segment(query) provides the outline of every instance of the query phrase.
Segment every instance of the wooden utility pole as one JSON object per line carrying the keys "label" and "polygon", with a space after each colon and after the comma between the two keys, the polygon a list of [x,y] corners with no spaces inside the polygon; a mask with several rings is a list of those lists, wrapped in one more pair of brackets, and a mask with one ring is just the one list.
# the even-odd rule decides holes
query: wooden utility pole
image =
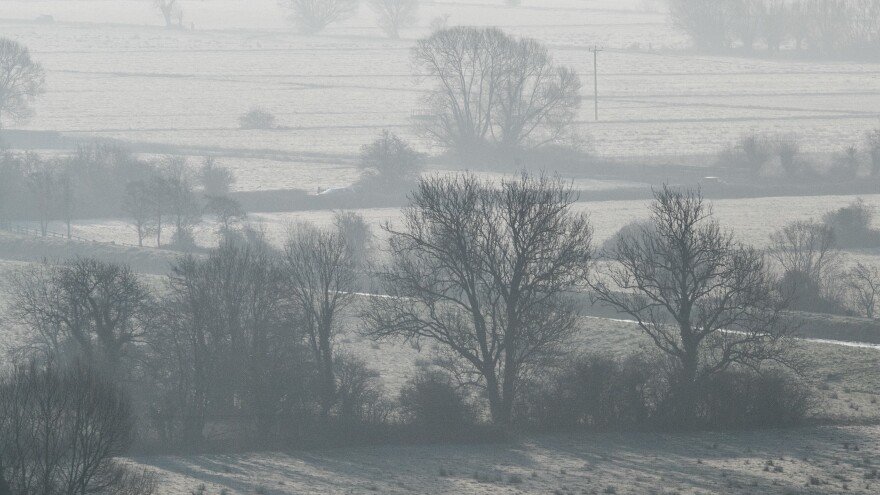
{"label": "wooden utility pole", "polygon": [[594,95],[595,117],[596,122],[599,120],[598,107],[598,53],[604,49],[595,45],[594,47],[589,50],[593,53],[594,59]]}

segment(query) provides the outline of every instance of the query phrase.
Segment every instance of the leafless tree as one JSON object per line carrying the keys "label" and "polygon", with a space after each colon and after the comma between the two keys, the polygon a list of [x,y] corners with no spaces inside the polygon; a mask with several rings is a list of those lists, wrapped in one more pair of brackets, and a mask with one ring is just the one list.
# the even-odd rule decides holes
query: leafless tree
{"label": "leafless tree", "polygon": [[164,188],[164,194],[159,193],[157,197],[163,197],[167,202],[166,209],[174,225],[175,229],[172,239],[175,246],[182,248],[191,247],[194,243],[192,228],[201,221],[201,208],[194,190],[191,176],[185,158],[170,156],[165,158],[161,172]]}
{"label": "leafless tree", "polygon": [[207,213],[215,215],[217,220],[220,225],[218,233],[221,243],[230,240],[235,225],[243,220],[247,217],[247,213],[238,201],[226,196],[208,196],[205,209]]}
{"label": "leafless tree", "polygon": [[780,317],[785,303],[774,290],[775,282],[762,253],[739,243],[711,217],[711,207],[705,203],[699,192],[674,190],[665,186],[656,193],[651,208],[653,225],[621,239],[607,255],[612,262],[603,266],[591,284],[596,298],[634,319],[655,344],[673,362],[671,418],[686,422],[694,418],[697,391],[710,377],[735,365],[757,367],[767,360],[784,362],[790,328],[783,324]]}
{"label": "leafless tree", "polygon": [[151,321],[151,297],[145,286],[128,266],[104,262],[91,258],[80,258],[58,265],[36,267],[19,272],[12,280],[11,293],[14,304],[10,309],[13,319],[38,333],[38,343],[50,356],[64,350],[68,343],[73,343],[83,358],[92,363],[102,363],[111,374],[123,371],[120,366],[128,348],[141,341]]}
{"label": "leafless tree", "polygon": [[845,277],[845,281],[848,294],[848,303],[855,311],[866,318],[873,319],[878,316],[877,308],[880,303],[880,269],[875,265],[869,265],[859,262],[856,266],[847,271]]}
{"label": "leafless tree", "polygon": [[838,252],[835,246],[835,234],[832,228],[824,224],[811,221],[796,221],[788,224],[770,235],[770,252],[772,257],[776,259],[786,272],[803,274],[820,286],[837,268]]}
{"label": "leafless tree", "polygon": [[872,177],[880,177],[880,127],[879,127],[866,133],[865,138],[866,149],[870,162],[871,167],[870,172]]}
{"label": "leafless tree", "polygon": [[436,82],[428,97],[430,116],[424,130],[432,140],[448,149],[464,154],[482,148],[488,144],[509,150],[525,147],[538,147],[560,139],[572,122],[580,104],[580,81],[574,70],[556,65],[545,46],[532,39],[516,39],[495,28],[455,27],[441,30],[418,42],[413,51],[413,59],[421,75]]}
{"label": "leafless tree", "polygon": [[27,169],[27,185],[35,201],[42,237],[47,235],[49,222],[55,217],[58,198],[58,175],[56,167],[42,159],[34,153],[28,153],[25,158]]}
{"label": "leafless tree", "polygon": [[128,214],[132,226],[137,232],[139,246],[143,246],[143,240],[155,229],[153,200],[153,196],[150,190],[149,185],[146,181],[134,181],[126,184],[126,193],[123,202],[123,211]]}
{"label": "leafless tree", "polygon": [[390,37],[394,39],[399,38],[399,30],[416,23],[419,6],[419,0],[370,0],[369,5],[376,15],[379,27]]}
{"label": "leafless tree", "polygon": [[287,398],[292,402],[295,398],[287,393],[296,378],[285,374],[296,366],[290,350],[298,333],[290,331],[284,300],[284,274],[275,256],[265,244],[238,244],[230,242],[222,245],[205,259],[187,256],[174,265],[168,280],[168,296],[164,303],[164,326],[154,337],[153,345],[161,357],[167,360],[159,372],[165,378],[166,396],[153,407],[156,420],[176,424],[164,436],[179,439],[192,446],[202,442],[204,428],[211,414],[234,414],[230,407],[234,399],[241,402],[240,410],[250,418],[261,440],[265,440],[276,423]]}
{"label": "leafless tree", "polygon": [[288,286],[287,291],[307,336],[319,374],[322,413],[327,415],[334,404],[336,389],[333,348],[340,314],[351,302],[358,278],[358,268],[344,238],[337,232],[321,230],[307,224],[301,224],[290,233],[285,250],[285,262],[288,275]]}
{"label": "leafless tree", "polygon": [[159,9],[163,16],[167,27],[169,28],[174,27],[174,20],[177,19],[178,23],[178,27],[182,27],[182,21],[183,13],[180,0],[152,0],[155,7]]}
{"label": "leafless tree", "polygon": [[198,178],[201,183],[205,195],[210,196],[225,196],[230,192],[231,186],[235,183],[236,179],[234,173],[228,168],[217,165],[216,160],[212,157],[206,157],[199,171]]}
{"label": "leafless tree", "polygon": [[674,25],[679,29],[690,36],[697,46],[705,49],[716,50],[729,47],[732,39],[738,4],[737,0],[720,0],[716,2],[707,2],[700,0],[669,0],[669,14]]}
{"label": "leafless tree", "polygon": [[115,457],[123,455],[130,444],[134,421],[132,408],[127,395],[109,380],[83,365],[76,365],[67,370],[51,367],[43,369],[33,364],[18,367],[11,376],[0,382],[0,456],[3,460],[1,478],[5,478],[13,493],[75,495],[94,493],[130,493],[134,495],[149,495],[155,487],[149,474],[130,471],[115,461]]}
{"label": "leafless tree", "polygon": [[362,147],[360,158],[360,166],[367,174],[367,181],[372,183],[371,185],[386,191],[396,189],[413,182],[417,179],[422,166],[423,155],[417,151],[405,140],[387,130],[383,130],[382,135],[371,143]]}
{"label": "leafless tree", "polygon": [[411,205],[403,210],[403,229],[385,226],[390,236],[390,263],[380,274],[387,297],[373,298],[363,317],[364,331],[375,338],[398,337],[414,342],[433,341],[455,358],[450,364],[459,377],[485,390],[494,423],[508,426],[520,382],[532,367],[545,365],[547,359],[554,356],[576,327],[577,308],[567,296],[568,292],[584,285],[592,257],[592,231],[587,217],[570,211],[576,195],[557,179],[524,175],[520,179],[505,180],[499,185],[481,182],[472,175],[436,177],[421,180],[411,199]]}
{"label": "leafless tree", "polygon": [[365,269],[370,265],[376,247],[374,235],[371,227],[360,213],[349,211],[343,211],[334,213],[334,224],[339,235],[344,238],[346,247],[349,250],[350,256],[358,268]]}
{"label": "leafless tree", "polygon": [[301,31],[306,34],[315,34],[323,30],[332,23],[342,20],[356,13],[359,4],[357,0],[279,0],[279,4],[291,11],[292,19]]}
{"label": "leafless tree", "polygon": [[36,97],[44,92],[45,84],[45,72],[40,64],[32,60],[29,49],[13,40],[0,37],[0,128],[2,128],[4,117],[13,122],[24,120],[31,115],[30,105]]}

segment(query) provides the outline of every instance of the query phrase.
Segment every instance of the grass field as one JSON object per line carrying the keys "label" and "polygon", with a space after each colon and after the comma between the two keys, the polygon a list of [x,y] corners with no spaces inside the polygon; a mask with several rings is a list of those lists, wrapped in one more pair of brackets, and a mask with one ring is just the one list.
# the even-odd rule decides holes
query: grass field
{"label": "grass field", "polygon": [[[408,53],[415,39],[426,34],[431,19],[450,12],[449,24],[495,24],[513,33],[532,36],[548,44],[560,62],[574,67],[583,77],[585,102],[579,120],[598,154],[610,156],[671,156],[714,152],[747,130],[803,135],[805,151],[836,151],[858,140],[865,130],[877,125],[880,102],[880,64],[822,63],[701,56],[681,51],[687,41],[669,27],[665,13],[644,11],[642,0],[588,2],[526,0],[520,8],[503,8],[501,0],[473,2],[425,2],[418,27],[404,31],[401,41],[382,39],[368,10],[316,37],[295,36],[274,1],[189,0],[183,5],[196,30],[171,31],[160,28],[161,19],[146,0],[6,0],[0,4],[0,31],[30,46],[48,73],[48,90],[38,103],[36,116],[25,128],[61,131],[78,137],[100,136],[132,141],[178,145],[193,154],[220,152],[231,156],[235,168],[252,167],[266,174],[257,180],[240,170],[243,188],[299,187],[308,190],[352,181],[351,158],[384,127],[412,137],[411,117],[418,112],[427,82],[414,79]],[[236,118],[252,105],[263,105],[275,113],[283,130],[238,131]],[[592,123],[592,59],[587,49],[597,43],[605,47],[600,66],[601,122]],[[268,155],[273,159],[240,165],[234,158],[245,153]],[[54,14],[56,24],[26,22],[40,14]],[[93,5],[100,5],[100,18],[85,15]]]}

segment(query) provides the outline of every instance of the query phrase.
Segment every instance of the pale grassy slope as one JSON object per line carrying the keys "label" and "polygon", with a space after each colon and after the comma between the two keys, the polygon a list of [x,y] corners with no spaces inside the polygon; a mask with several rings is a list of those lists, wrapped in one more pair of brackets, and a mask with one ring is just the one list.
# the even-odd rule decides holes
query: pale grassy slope
{"label": "pale grassy slope", "polygon": [[870,480],[880,461],[880,427],[824,427],[746,432],[677,434],[625,433],[569,434],[521,438],[506,444],[351,448],[302,453],[279,453],[140,458],[133,461],[156,471],[162,481],[160,494],[187,494],[204,484],[207,494],[255,494],[507,494],[524,493],[585,494],[606,493],[629,494],[775,494],[878,493],[880,480]]}

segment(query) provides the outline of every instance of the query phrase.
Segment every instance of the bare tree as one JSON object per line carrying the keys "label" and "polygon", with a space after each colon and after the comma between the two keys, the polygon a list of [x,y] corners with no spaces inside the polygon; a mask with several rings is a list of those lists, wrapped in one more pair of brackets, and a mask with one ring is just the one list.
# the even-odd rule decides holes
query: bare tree
{"label": "bare tree", "polygon": [[323,30],[332,23],[342,20],[356,13],[358,6],[358,0],[279,0],[280,5],[290,10],[293,20],[302,33],[309,34],[315,34]]}
{"label": "bare tree", "polygon": [[880,128],[877,128],[866,133],[865,138],[866,149],[871,167],[870,171],[871,177],[880,177]]}
{"label": "bare tree", "polygon": [[710,377],[736,364],[755,368],[768,360],[784,361],[790,328],[782,324],[780,317],[785,304],[774,290],[775,281],[762,254],[756,250],[738,243],[711,218],[711,207],[705,203],[699,192],[674,190],[665,186],[656,193],[651,208],[653,225],[621,239],[607,255],[612,262],[603,266],[591,284],[596,298],[634,319],[655,344],[673,362],[671,417],[686,423],[694,418],[697,391]]}
{"label": "bare tree", "polygon": [[835,271],[838,252],[835,246],[835,234],[832,228],[824,224],[810,221],[796,221],[788,224],[770,235],[770,252],[772,257],[776,259],[786,272],[803,274],[820,286]]}
{"label": "bare tree", "polygon": [[369,266],[373,256],[375,247],[375,239],[371,227],[360,213],[348,211],[334,213],[334,224],[339,235],[344,238],[346,247],[349,251],[351,257],[357,266],[363,269]]}
{"label": "bare tree", "polygon": [[419,0],[370,0],[369,5],[376,15],[379,27],[391,38],[398,39],[400,29],[415,24],[419,7]]}
{"label": "bare tree", "polygon": [[221,243],[230,240],[233,232],[233,227],[247,217],[247,213],[238,201],[226,196],[208,196],[205,209],[207,213],[215,215],[217,220],[220,225],[218,232]]}
{"label": "bare tree", "polygon": [[[264,243],[239,245],[230,242],[211,252],[206,260],[187,255],[174,265],[168,280],[168,295],[164,303],[164,324],[152,343],[165,361],[158,375],[167,379],[165,400],[155,405],[154,416],[179,425],[165,435],[169,440],[176,437],[190,445],[199,444],[203,439],[203,431],[211,414],[227,415],[244,413],[251,421],[262,441],[266,440],[284,407],[290,407],[295,398],[289,391],[299,377],[288,374],[297,367],[291,349],[298,334],[290,331],[284,300],[284,273],[275,256]],[[236,400],[241,404],[236,409],[231,406]]]}
{"label": "bare tree", "polygon": [[199,171],[198,178],[201,183],[205,196],[225,196],[230,192],[231,186],[235,183],[236,179],[234,173],[228,168],[217,165],[216,160],[212,157],[206,157]]}
{"label": "bare tree", "polygon": [[155,221],[152,194],[146,181],[134,181],[126,184],[126,193],[122,204],[123,209],[129,216],[132,226],[137,232],[139,246],[143,247],[143,241],[155,227]]}
{"label": "bare tree", "polygon": [[489,144],[510,150],[522,147],[538,147],[560,139],[572,122],[580,104],[580,81],[576,73],[569,68],[556,66],[545,46],[534,40],[512,38],[496,28],[455,27],[441,30],[418,42],[413,51],[413,59],[421,75],[436,82],[427,99],[431,115],[424,130],[433,141],[449,149],[464,154],[480,149]]}
{"label": "bare tree", "polygon": [[183,12],[179,0],[152,0],[155,7],[159,9],[163,16],[167,27],[169,28],[174,27],[174,20],[178,20],[178,27],[182,27]]}
{"label": "bare tree", "polygon": [[67,370],[50,367],[42,369],[32,364],[17,367],[11,376],[0,382],[0,456],[3,460],[0,478],[5,478],[12,493],[75,495],[94,493],[128,493],[134,495],[149,495],[156,486],[149,474],[130,471],[114,459],[124,454],[131,441],[134,417],[129,398],[115,384],[83,365],[76,365]]}
{"label": "bare tree", "polygon": [[344,238],[337,232],[320,230],[304,223],[291,232],[285,248],[285,259],[288,276],[288,293],[307,336],[319,374],[322,412],[326,416],[334,404],[336,391],[336,380],[334,374],[333,346],[340,312],[350,304],[357,281],[357,266]]}
{"label": "bare tree", "polygon": [[172,239],[175,246],[185,248],[193,246],[194,242],[192,231],[193,227],[201,221],[201,208],[194,190],[190,173],[185,158],[173,156],[165,159],[161,172],[165,188],[163,196],[168,202],[166,207],[174,225],[175,229]]}
{"label": "bare tree", "polygon": [[28,48],[10,39],[0,37],[0,129],[2,129],[4,117],[13,122],[24,120],[31,115],[30,105],[36,97],[44,92],[45,82],[45,72],[40,64],[32,60]]}
{"label": "bare tree", "polygon": [[423,155],[417,151],[405,140],[387,130],[383,130],[382,135],[371,143],[362,147],[360,158],[360,166],[368,175],[368,182],[372,182],[374,186],[386,192],[412,183],[417,179],[422,166]]}
{"label": "bare tree", "polygon": [[880,303],[880,269],[875,265],[867,265],[860,262],[845,274],[845,281],[848,292],[848,301],[850,306],[858,313],[866,318],[873,319],[878,316],[877,308]]}
{"label": "bare tree", "polygon": [[103,364],[110,373],[122,371],[120,364],[130,347],[141,341],[151,321],[151,298],[148,290],[128,266],[102,262],[91,258],[80,258],[60,265],[33,268],[19,273],[13,278],[11,292],[14,304],[11,308],[12,319],[38,332],[41,345],[48,355],[56,354],[66,348],[72,342],[80,354],[89,362]]}
{"label": "bare tree", "polygon": [[28,153],[25,158],[27,169],[27,185],[35,201],[42,236],[46,236],[48,232],[48,224],[55,216],[58,197],[58,176],[56,168],[43,160],[37,155],[33,153]]}
{"label": "bare tree", "polygon": [[738,4],[737,0],[722,0],[711,2],[706,2],[702,0],[669,0],[669,13],[673,23],[676,27],[691,37],[697,47],[712,50],[717,50],[729,47],[732,39]]}
{"label": "bare tree", "polygon": [[385,226],[390,236],[390,263],[380,274],[387,297],[373,298],[363,318],[364,331],[375,338],[397,337],[416,342],[423,340],[433,341],[454,358],[448,361],[452,371],[464,380],[485,390],[493,422],[509,426],[520,382],[532,367],[544,366],[576,328],[577,309],[566,293],[585,284],[592,256],[592,231],[587,217],[570,211],[576,195],[557,179],[527,176],[494,184],[481,182],[472,175],[423,178],[403,214],[403,230]]}

